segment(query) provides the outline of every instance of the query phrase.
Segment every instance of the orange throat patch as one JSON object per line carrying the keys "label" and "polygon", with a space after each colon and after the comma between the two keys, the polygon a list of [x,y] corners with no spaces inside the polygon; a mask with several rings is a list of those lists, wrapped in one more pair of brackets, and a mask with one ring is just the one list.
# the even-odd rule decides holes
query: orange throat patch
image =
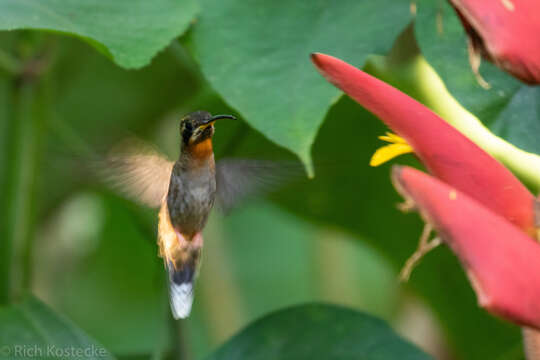
{"label": "orange throat patch", "polygon": [[213,153],[212,140],[213,139],[209,138],[193,145],[190,145],[187,149],[187,150],[192,157],[193,158],[199,160],[204,160],[211,156]]}

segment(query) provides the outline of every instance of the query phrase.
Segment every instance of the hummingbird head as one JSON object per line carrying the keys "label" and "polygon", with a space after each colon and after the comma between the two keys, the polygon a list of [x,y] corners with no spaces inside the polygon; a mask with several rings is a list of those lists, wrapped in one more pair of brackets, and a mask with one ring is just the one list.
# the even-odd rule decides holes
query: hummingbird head
{"label": "hummingbird head", "polygon": [[214,122],[220,119],[237,119],[231,115],[216,115],[212,116],[208,111],[196,111],[186,115],[181,119],[180,126],[180,133],[182,141],[182,146],[194,145],[207,139],[212,137],[214,133]]}

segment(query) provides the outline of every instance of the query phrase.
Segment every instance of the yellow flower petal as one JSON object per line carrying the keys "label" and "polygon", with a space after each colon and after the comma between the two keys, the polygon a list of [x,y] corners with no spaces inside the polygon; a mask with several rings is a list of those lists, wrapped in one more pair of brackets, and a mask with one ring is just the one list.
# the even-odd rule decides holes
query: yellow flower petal
{"label": "yellow flower petal", "polygon": [[407,144],[406,140],[402,138],[396,134],[390,132],[386,132],[386,135],[381,136],[377,137],[381,140],[391,143],[396,143]]}
{"label": "yellow flower petal", "polygon": [[413,148],[409,144],[405,143],[394,143],[387,145],[377,149],[371,158],[370,162],[370,166],[376,167],[400,155],[413,152]]}

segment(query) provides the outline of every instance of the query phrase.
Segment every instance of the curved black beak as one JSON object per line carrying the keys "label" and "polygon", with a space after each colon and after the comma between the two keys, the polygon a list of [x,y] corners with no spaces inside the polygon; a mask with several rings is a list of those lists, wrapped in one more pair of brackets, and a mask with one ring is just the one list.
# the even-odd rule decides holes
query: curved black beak
{"label": "curved black beak", "polygon": [[231,115],[214,115],[213,117],[212,115],[211,121],[215,121],[221,119],[229,119],[236,120],[236,117]]}
{"label": "curved black beak", "polygon": [[236,117],[235,117],[231,115],[215,115],[210,118],[200,123],[199,126],[206,127],[213,123],[217,120],[222,119],[229,119],[236,120]]}

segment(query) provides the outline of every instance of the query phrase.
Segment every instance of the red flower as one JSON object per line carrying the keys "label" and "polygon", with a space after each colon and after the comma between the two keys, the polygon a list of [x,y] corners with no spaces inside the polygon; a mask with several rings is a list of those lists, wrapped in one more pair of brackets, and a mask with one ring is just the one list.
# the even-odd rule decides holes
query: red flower
{"label": "red flower", "polygon": [[[336,58],[321,54],[312,54],[312,60],[323,76],[385,122],[399,137],[386,136],[386,140],[398,145],[404,153],[403,144],[408,144],[432,174],[439,180],[411,168],[396,168],[393,172],[393,181],[399,192],[420,211],[426,222],[437,230],[440,236],[454,251],[460,259],[478,296],[479,304],[494,313],[518,323],[540,329],[540,245],[531,238],[536,235],[535,218],[535,199],[523,184],[504,166],[426,107],[393,87]],[[428,232],[424,233],[418,250],[406,265],[406,269],[428,250],[437,245],[440,240],[427,242]]]}
{"label": "red flower", "polygon": [[470,197],[450,186],[420,171],[407,167],[393,167],[392,178],[397,190],[407,199],[414,202],[425,221],[435,228],[444,242],[450,246],[459,257],[477,294],[479,304],[495,314],[511,319],[516,323],[540,329],[540,249],[540,245],[515,226]]}
{"label": "red flower", "polygon": [[531,235],[535,236],[534,211],[534,197],[529,191],[508,169],[425,106],[393,87],[338,59],[324,54],[312,54],[312,61],[324,77],[378,117],[409,144],[423,163],[432,174],[482,203]]}
{"label": "red flower", "polygon": [[540,20],[540,1],[534,0],[494,0],[490,1],[468,0],[449,0],[458,13],[468,35],[474,53],[479,54],[514,76],[529,84],[540,84]]}

